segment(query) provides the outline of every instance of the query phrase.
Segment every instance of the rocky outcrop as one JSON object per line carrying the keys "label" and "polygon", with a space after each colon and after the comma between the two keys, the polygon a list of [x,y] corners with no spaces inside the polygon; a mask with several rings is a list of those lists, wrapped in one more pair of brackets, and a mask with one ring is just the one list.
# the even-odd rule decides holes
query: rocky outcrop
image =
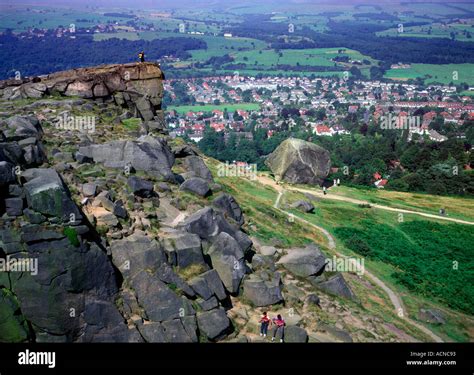
{"label": "rocky outcrop", "polygon": [[321,184],[328,175],[331,165],[329,152],[321,147],[309,142],[302,140],[293,138],[289,138],[281,143],[266,160],[265,163],[270,169],[275,176],[277,180],[282,180],[290,183],[301,184]]}
{"label": "rocky outcrop", "polygon": [[49,95],[57,95],[90,99],[103,98],[113,98],[117,105],[126,107],[146,121],[153,120],[164,122],[161,108],[164,74],[156,63],[147,62],[143,63],[115,64],[64,71],[42,76],[17,80],[0,81],[0,96],[11,101],[18,98],[42,98]]}
{"label": "rocky outcrop", "polygon": [[[193,342],[230,340],[234,325],[238,328],[237,337],[251,313],[236,314],[234,307],[241,311],[278,304],[298,310],[319,302],[318,297],[306,299],[308,291],[298,284],[303,283],[343,295],[346,291],[339,280],[322,276],[325,258],[316,246],[286,250],[257,245],[255,251],[246,230],[254,231],[258,223],[250,222],[244,228],[244,214],[236,199],[228,193],[207,197],[224,188],[214,182],[211,172],[197,150],[180,140],[161,134],[163,129],[158,121],[160,95],[154,89],[162,83],[153,64],[129,64],[122,66],[77,70],[9,84],[0,83],[2,94],[12,100],[18,97],[39,98],[13,117],[1,113],[0,129],[0,257],[38,259],[38,275],[22,272],[0,272],[0,341],[17,342]],[[56,127],[53,119],[74,109],[74,113],[96,113],[99,120],[95,132],[89,133]],[[302,310],[285,317],[288,324],[286,342],[305,342],[308,336],[302,327],[311,327],[303,321]],[[122,127],[121,120],[131,118],[133,110],[146,120],[139,126]],[[50,93],[72,98],[49,98]],[[323,295],[320,304],[324,310],[327,296]],[[6,106],[13,109],[15,101],[9,101]],[[113,102],[130,108],[126,112]],[[45,134],[51,138],[42,143]],[[285,251],[289,253],[276,262]]]}
{"label": "rocky outcrop", "polygon": [[90,158],[95,162],[104,164],[104,166],[112,168],[119,168],[123,170],[128,167],[140,171],[145,171],[159,178],[170,181],[174,181],[174,175],[171,170],[175,159],[165,140],[161,138],[157,138],[150,136],[143,136],[135,141],[127,141],[123,140],[110,142],[103,144],[96,144],[79,148],[79,152],[83,155]]}

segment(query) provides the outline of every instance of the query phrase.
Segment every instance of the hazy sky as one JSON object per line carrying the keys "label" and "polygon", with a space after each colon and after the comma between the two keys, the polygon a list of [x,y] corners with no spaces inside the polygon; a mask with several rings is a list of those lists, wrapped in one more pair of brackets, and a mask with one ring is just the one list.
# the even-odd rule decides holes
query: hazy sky
{"label": "hazy sky", "polygon": [[[244,5],[249,3],[256,4],[266,3],[267,4],[286,4],[284,3],[302,4],[306,3],[313,4],[323,3],[324,4],[362,4],[400,3],[400,0],[1,0],[1,4],[10,4],[55,5],[90,4],[100,6],[104,5],[109,6],[127,6],[132,7],[141,6],[154,7],[158,8],[163,6],[170,7],[191,6],[200,4],[213,5],[236,5],[240,4]],[[459,0],[416,0],[415,2],[459,2]]]}
{"label": "hazy sky", "polygon": [[[310,9],[304,7],[310,4],[313,5],[312,10],[316,8],[313,6],[319,4],[334,5],[337,9],[337,5],[356,4],[372,4],[381,6],[389,4],[399,4],[401,0],[0,0],[0,9],[3,7],[30,5],[81,7],[88,6],[112,8],[144,9],[165,10],[177,10],[181,8],[200,10],[198,9],[210,9],[219,10],[239,6],[268,4],[275,6],[275,11],[283,10],[295,7],[298,9]],[[412,2],[434,2],[447,3],[458,2],[461,0],[417,0]],[[407,2],[407,0],[402,1]]]}

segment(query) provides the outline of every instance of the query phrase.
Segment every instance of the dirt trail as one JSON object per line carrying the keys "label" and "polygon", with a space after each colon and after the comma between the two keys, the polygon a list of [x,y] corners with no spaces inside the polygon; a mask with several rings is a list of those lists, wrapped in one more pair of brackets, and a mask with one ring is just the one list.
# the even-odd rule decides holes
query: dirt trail
{"label": "dirt trail", "polygon": [[417,215],[425,217],[454,222],[462,224],[470,225],[474,225],[474,222],[467,221],[459,219],[453,218],[411,210],[390,207],[378,204],[374,204],[366,201],[355,199],[348,197],[331,194],[330,192],[326,195],[320,192],[300,188],[292,187],[286,188],[291,191],[295,191],[305,193],[309,193],[323,199],[337,200],[357,204],[362,204],[369,205],[373,208],[400,213],[404,213]]}
{"label": "dirt trail", "polygon": [[[401,300],[398,295],[376,276],[365,269],[364,275],[383,290],[389,297],[391,302],[399,316],[404,318],[408,323],[417,328],[432,338],[436,342],[443,342],[443,340],[429,329],[407,317]],[[285,191],[285,188],[267,176],[259,176],[258,179],[262,184],[273,187],[278,192],[278,196],[274,206],[278,210],[288,215],[292,215],[278,207],[280,201]],[[328,247],[334,251],[336,248],[336,243],[334,237],[325,229],[302,218],[293,215],[292,217],[297,220],[311,226],[324,234],[328,241]],[[349,198],[337,196],[332,196],[334,199],[345,198],[341,200],[359,204],[364,202]],[[310,193],[314,195],[318,193],[308,190],[296,188],[290,188],[287,190],[293,190]],[[389,209],[394,211],[421,214],[415,211]],[[347,258],[348,257],[338,252],[335,253],[340,257]],[[423,216],[432,216],[436,218],[442,218],[435,215],[424,214]],[[381,206],[376,208],[388,209],[390,207]],[[324,198],[329,197],[321,194]],[[353,258],[351,261],[356,262]],[[456,221],[456,219],[451,220]]]}
{"label": "dirt trail", "polygon": [[323,199],[335,200],[347,202],[355,204],[369,204],[373,208],[385,210],[400,213],[412,214],[435,219],[449,221],[469,225],[474,225],[474,222],[427,213],[405,209],[390,207],[378,204],[374,204],[367,201],[355,199],[349,197],[331,194],[329,188],[329,193],[326,195],[319,191],[294,187],[290,186],[285,186],[281,184],[277,184],[274,180],[267,176],[262,175],[257,177],[258,181],[265,185],[273,187],[277,192],[281,193],[286,190],[295,191],[303,193],[308,193]]}

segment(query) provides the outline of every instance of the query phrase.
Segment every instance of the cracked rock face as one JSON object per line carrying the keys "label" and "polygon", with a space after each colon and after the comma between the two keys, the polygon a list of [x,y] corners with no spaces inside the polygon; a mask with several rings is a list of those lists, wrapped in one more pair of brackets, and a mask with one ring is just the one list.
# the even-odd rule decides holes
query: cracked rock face
{"label": "cracked rock face", "polygon": [[280,144],[275,151],[266,159],[265,164],[271,169],[277,180],[283,180],[288,183],[309,184],[316,184],[320,185],[328,175],[331,164],[329,152],[321,147],[309,142],[293,138],[289,138]]}

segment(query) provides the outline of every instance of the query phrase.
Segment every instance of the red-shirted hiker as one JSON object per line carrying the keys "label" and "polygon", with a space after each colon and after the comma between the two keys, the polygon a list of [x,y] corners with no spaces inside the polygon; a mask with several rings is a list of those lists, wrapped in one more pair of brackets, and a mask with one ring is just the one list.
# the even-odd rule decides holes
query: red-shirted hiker
{"label": "red-shirted hiker", "polygon": [[268,336],[267,335],[268,328],[271,323],[271,321],[267,314],[267,312],[263,312],[263,314],[259,322],[260,324],[261,322],[260,331],[260,336],[264,337]]}
{"label": "red-shirted hiker", "polygon": [[272,339],[273,342],[275,338],[278,333],[280,334],[280,342],[283,342],[284,336],[284,328],[286,324],[284,320],[279,313],[276,318],[273,319],[273,323],[275,324],[275,327]]}

